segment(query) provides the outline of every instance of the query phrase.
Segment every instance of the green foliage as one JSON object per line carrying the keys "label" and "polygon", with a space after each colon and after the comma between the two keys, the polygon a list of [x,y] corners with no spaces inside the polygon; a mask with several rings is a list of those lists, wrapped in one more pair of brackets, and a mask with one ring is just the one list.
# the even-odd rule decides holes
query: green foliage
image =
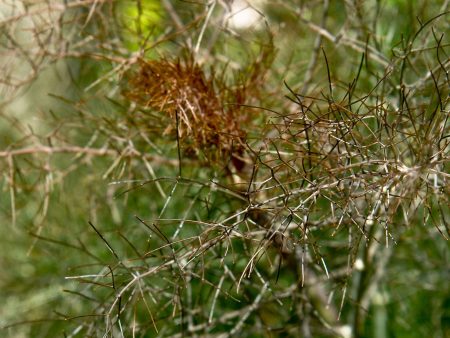
{"label": "green foliage", "polygon": [[143,1],[139,0],[121,0],[117,2],[116,12],[120,22],[125,46],[131,51],[138,51],[143,41],[152,41],[164,31],[163,22],[164,12],[159,1],[151,0],[147,0]]}

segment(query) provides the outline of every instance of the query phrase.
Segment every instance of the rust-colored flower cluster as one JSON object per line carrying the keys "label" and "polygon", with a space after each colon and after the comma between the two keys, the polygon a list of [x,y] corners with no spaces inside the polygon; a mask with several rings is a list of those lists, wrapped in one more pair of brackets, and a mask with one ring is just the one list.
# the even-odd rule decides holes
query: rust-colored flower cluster
{"label": "rust-colored flower cluster", "polygon": [[[231,89],[225,85],[223,80],[219,81],[213,74],[207,76],[199,65],[192,61],[174,61],[163,59],[148,61],[140,60],[138,64],[139,70],[129,75],[129,88],[125,95],[143,107],[152,109],[162,114],[161,118],[169,117],[164,133],[174,135],[178,134],[184,154],[205,158],[209,161],[217,162],[224,159],[231,160],[238,167],[239,160],[244,148],[246,133],[240,126],[248,122],[249,117],[244,115],[240,106],[243,102],[242,88]],[[238,96],[237,91],[241,91]]]}

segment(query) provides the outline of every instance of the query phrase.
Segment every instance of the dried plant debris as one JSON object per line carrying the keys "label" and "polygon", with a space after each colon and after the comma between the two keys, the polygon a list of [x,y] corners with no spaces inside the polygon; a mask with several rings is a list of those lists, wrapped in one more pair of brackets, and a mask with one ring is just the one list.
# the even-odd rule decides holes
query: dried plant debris
{"label": "dried plant debris", "polygon": [[242,114],[238,103],[225,105],[232,97],[233,89],[218,86],[223,84],[218,82],[213,73],[207,75],[200,66],[191,60],[186,61],[161,59],[149,61],[140,60],[138,64],[138,70],[129,76],[129,87],[125,95],[143,107],[160,112],[161,118],[167,125],[162,134],[167,135],[178,135],[185,154],[192,156],[204,155],[208,160],[215,162],[221,159],[224,155],[233,156],[242,152],[243,145],[245,141],[246,133],[243,127],[249,122],[249,115]]}
{"label": "dried plant debris", "polygon": [[259,101],[264,83],[264,79],[273,59],[274,49],[272,44],[263,48],[261,54],[242,72],[229,80],[225,75],[227,68],[217,71],[213,65],[208,70],[194,60],[193,56],[182,59],[174,59],[162,58],[158,60],[148,60],[140,59],[126,75],[127,87],[123,95],[137,104],[140,109],[159,113],[160,123],[162,135],[176,136],[179,140],[184,156],[206,159],[209,163],[218,164],[230,161],[237,170],[242,169],[243,164],[248,132],[254,125],[256,110],[252,109],[246,109],[246,105]]}

